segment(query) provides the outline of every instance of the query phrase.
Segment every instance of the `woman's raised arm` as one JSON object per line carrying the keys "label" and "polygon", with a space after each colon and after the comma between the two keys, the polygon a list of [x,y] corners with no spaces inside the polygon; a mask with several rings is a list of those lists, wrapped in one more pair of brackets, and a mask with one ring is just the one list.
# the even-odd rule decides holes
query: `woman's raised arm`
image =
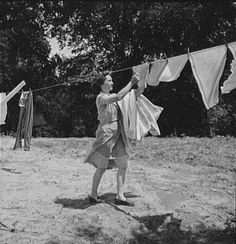
{"label": "woman's raised arm", "polygon": [[100,99],[101,99],[100,102],[102,104],[108,104],[119,101],[120,100],[131,90],[133,86],[139,82],[139,76],[138,74],[134,74],[131,79],[129,83],[116,94],[106,95],[101,96]]}

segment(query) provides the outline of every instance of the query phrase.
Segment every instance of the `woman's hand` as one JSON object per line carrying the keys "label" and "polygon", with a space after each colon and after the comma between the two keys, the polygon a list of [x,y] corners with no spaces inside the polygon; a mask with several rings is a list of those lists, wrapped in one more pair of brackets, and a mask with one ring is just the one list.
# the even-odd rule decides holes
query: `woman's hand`
{"label": "woman's hand", "polygon": [[137,84],[139,82],[140,78],[139,79],[139,74],[135,73],[132,77],[129,83],[122,89],[118,92],[116,96],[117,96],[117,101],[121,100],[129,91],[130,93],[130,90],[134,88],[132,87]]}

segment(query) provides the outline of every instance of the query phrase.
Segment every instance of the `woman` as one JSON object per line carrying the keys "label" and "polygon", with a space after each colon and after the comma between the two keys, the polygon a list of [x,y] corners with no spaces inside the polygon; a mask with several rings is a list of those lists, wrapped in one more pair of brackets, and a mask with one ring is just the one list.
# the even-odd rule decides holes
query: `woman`
{"label": "woman", "polygon": [[132,88],[139,81],[138,74],[133,75],[130,82],[122,89],[117,94],[115,93],[110,94],[110,92],[113,88],[113,83],[112,78],[109,72],[98,73],[95,79],[94,86],[98,86],[100,92],[96,99],[96,103],[97,107],[99,124],[96,134],[96,139],[93,145],[92,150],[85,161],[95,166],[96,170],[93,177],[92,189],[91,194],[89,197],[90,203],[99,203],[104,201],[98,199],[97,192],[100,181],[103,174],[109,165],[109,161],[114,160],[117,168],[118,168],[117,177],[117,195],[115,201],[116,204],[129,205],[133,205],[132,203],[128,202],[124,195],[124,187],[126,172],[128,164],[128,154],[126,148],[126,139],[122,123],[122,115],[119,109],[117,102],[123,98]]}

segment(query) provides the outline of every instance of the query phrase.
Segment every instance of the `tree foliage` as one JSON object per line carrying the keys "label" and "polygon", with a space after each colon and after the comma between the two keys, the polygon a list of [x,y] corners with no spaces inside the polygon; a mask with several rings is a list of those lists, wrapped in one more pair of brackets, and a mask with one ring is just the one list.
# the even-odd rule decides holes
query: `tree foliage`
{"label": "tree foliage", "polygon": [[[0,14],[1,31],[0,40],[1,51],[0,62],[0,82],[2,91],[7,91],[11,89],[23,79],[27,81],[28,88],[35,89],[53,84],[70,82],[72,86],[63,86],[34,93],[35,110],[45,113],[47,124],[44,129],[48,135],[59,136],[80,136],[93,135],[97,125],[95,101],[95,94],[91,91],[90,82],[94,70],[115,70],[158,59],[164,56],[171,57],[186,53],[188,50],[195,51],[235,41],[236,31],[236,10],[234,2],[172,2],[138,1],[129,2],[123,1],[5,1],[1,3]],[[144,94],[154,103],[165,108],[159,121],[163,135],[180,134],[197,135],[228,134],[235,136],[235,98],[231,94],[222,96],[219,104],[209,111],[206,111],[189,63],[188,62],[179,79],[170,83],[162,83],[157,87],[148,87]],[[72,47],[76,56],[69,59],[56,55],[50,59],[50,47],[47,38],[56,37],[60,43],[61,47],[68,45]],[[17,98],[10,103],[8,118],[7,130],[15,130],[17,119]],[[115,91],[119,90],[130,78],[132,74],[132,69],[114,74]],[[229,55],[221,82],[221,86],[230,73],[230,63],[233,57]]]}

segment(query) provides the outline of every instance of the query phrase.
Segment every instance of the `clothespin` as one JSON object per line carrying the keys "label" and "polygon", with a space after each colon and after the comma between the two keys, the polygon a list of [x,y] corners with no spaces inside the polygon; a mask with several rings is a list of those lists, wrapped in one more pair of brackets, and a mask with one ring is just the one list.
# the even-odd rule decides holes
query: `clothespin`
{"label": "clothespin", "polygon": [[149,62],[149,68],[148,73],[150,73],[153,65],[152,62]]}
{"label": "clothespin", "polygon": [[164,51],[164,56],[167,62],[166,64],[169,62],[168,58],[165,52]]}
{"label": "clothespin", "polygon": [[190,56],[189,53],[190,55],[190,50],[188,46],[187,51],[188,57]]}
{"label": "clothespin", "polygon": [[24,90],[22,89],[17,93],[20,93],[22,95],[23,92],[24,94]]}

